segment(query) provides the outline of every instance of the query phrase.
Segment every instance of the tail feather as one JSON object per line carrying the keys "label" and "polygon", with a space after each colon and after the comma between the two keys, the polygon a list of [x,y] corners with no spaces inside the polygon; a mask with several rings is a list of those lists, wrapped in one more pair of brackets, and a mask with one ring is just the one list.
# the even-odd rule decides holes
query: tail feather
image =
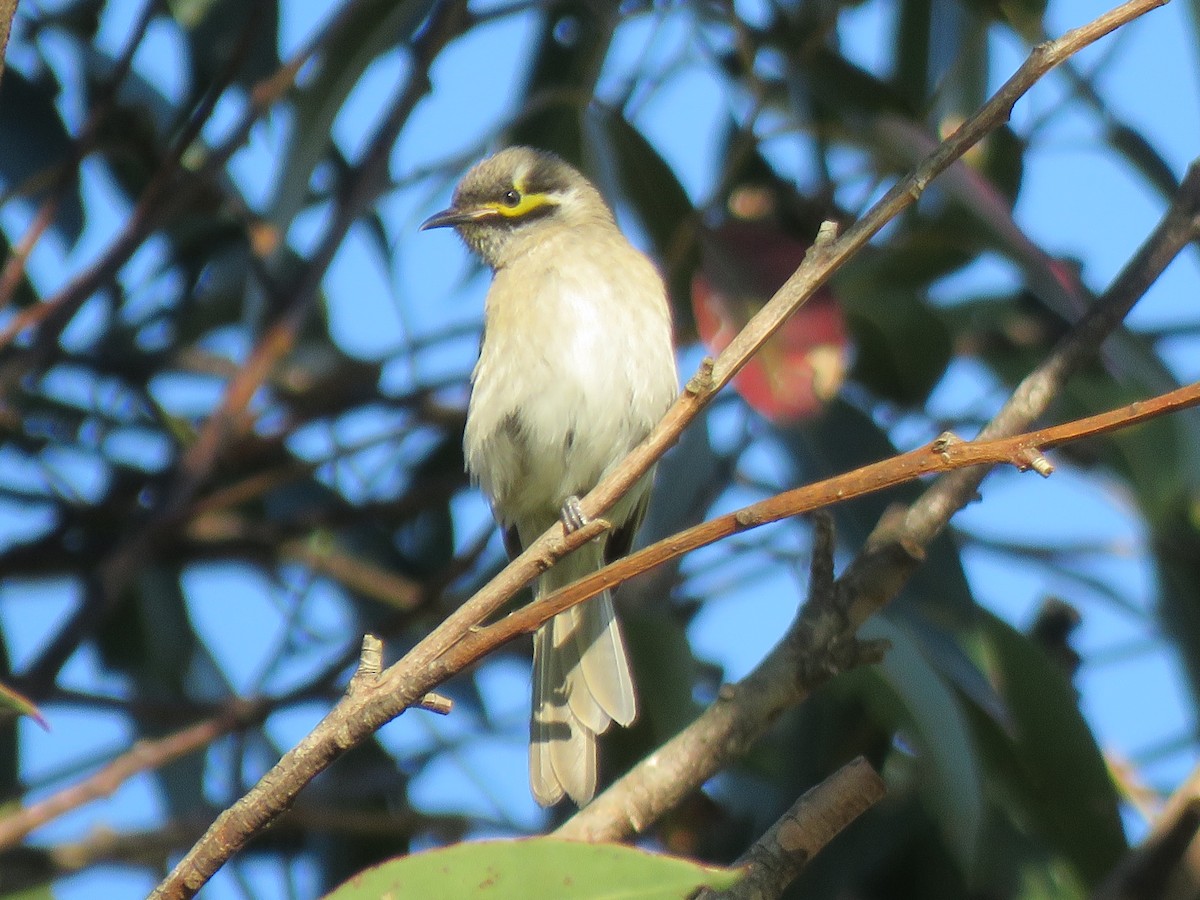
{"label": "tail feather", "polygon": [[[543,805],[552,805],[566,793],[580,806],[592,798],[596,784],[597,753],[596,738],[614,720],[626,726],[636,717],[636,700],[626,650],[608,592],[557,616],[535,634],[533,707],[531,720],[530,771],[535,798]],[[582,546],[540,577],[536,592],[539,598],[601,567],[604,549],[597,543]]]}
{"label": "tail feather", "polygon": [[595,669],[606,661],[595,659],[597,653],[589,651],[588,645],[595,643],[595,635],[589,635],[593,621],[585,607],[592,606],[592,600],[580,606],[574,607],[555,617],[550,624],[554,660],[560,669],[557,673],[557,685],[569,706],[571,714],[589,731],[595,734],[603,733],[612,720],[597,692],[597,687],[603,688],[601,680],[607,673]]}
{"label": "tail feather", "polygon": [[[576,649],[579,659],[579,670],[593,700],[603,711],[607,719],[623,726],[630,725],[637,715],[637,702],[623,638],[609,591],[605,592],[577,607],[579,622],[575,631]],[[601,729],[592,729],[601,733],[607,726],[607,720]]]}

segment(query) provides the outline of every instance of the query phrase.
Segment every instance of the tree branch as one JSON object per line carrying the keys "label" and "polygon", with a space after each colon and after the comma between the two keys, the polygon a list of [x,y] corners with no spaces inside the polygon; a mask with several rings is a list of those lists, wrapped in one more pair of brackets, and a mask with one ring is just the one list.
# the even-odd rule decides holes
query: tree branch
{"label": "tree branch", "polygon": [[[814,686],[790,692],[796,664],[795,651],[785,637],[747,677],[651,757],[636,766],[560,828],[559,835],[590,840],[617,840],[643,829],[732,760],[763,733],[785,707],[801,701]],[[1028,375],[972,445],[984,446],[1018,430],[1042,415],[1070,376],[1090,356],[1177,254],[1200,235],[1200,164],[1193,163],[1164,219],[1109,287],[1045,361]],[[846,599],[843,614],[824,617],[814,625],[818,649],[842,641],[897,594],[924,556],[924,548],[939,534],[954,513],[972,499],[988,469],[982,465],[944,475],[906,510],[879,522],[866,547],[838,579],[838,590]],[[1006,441],[1011,451],[1046,446],[1048,428]],[[1195,384],[1164,396],[1195,398],[1200,385]],[[1082,436],[1075,425],[1060,426],[1058,437],[1074,439]],[[1090,419],[1097,427],[1111,428],[1111,412]],[[964,445],[948,441],[943,449],[958,454]],[[1141,403],[1124,408],[1127,415],[1141,412]]]}
{"label": "tree branch", "polygon": [[[565,537],[561,525],[550,529],[374,684],[348,693],[329,715],[246,794],[222,815],[153,893],[155,898],[190,897],[257,831],[282,813],[306,784],[346,750],[370,736],[378,727],[394,718],[449,672],[436,664],[455,645],[541,571],[600,531],[585,527]],[[1008,82],[978,111],[840,238],[825,231],[798,270],[717,359],[704,365],[649,437],[608,477],[580,502],[593,526],[607,527],[599,517],[675,442],[682,431],[782,323],[826,280],[895,216],[916,201],[929,183],[990,131],[1007,121],[1013,104],[1044,74],[1074,53],[1135,18],[1163,4],[1166,0],[1132,0],[1054,41],[1039,45]]]}
{"label": "tree branch", "polygon": [[[135,528],[99,566],[89,596],[38,657],[21,680],[39,684],[52,680],[86,634],[89,624],[104,614],[145,561],[163,532],[178,526],[195,494],[209,476],[229,441],[248,426],[245,412],[253,396],[281,358],[290,351],[313,306],[326,271],[348,231],[374,199],[383,180],[395,140],[419,100],[428,90],[427,70],[445,44],[458,34],[465,12],[465,4],[459,0],[438,7],[412,50],[416,58],[404,86],[381,121],[352,177],[348,181],[325,234],[294,285],[280,314],[270,323],[245,364],[229,382],[217,409],[210,415],[174,469],[174,481],[146,522]],[[4,376],[0,370],[0,395]]]}
{"label": "tree branch", "polygon": [[704,890],[697,900],[755,900],[780,897],[811,859],[844,829],[886,795],[884,782],[864,758],[858,757],[803,794],[733,866],[746,868],[746,876],[732,888],[719,892]]}
{"label": "tree branch", "polygon": [[266,702],[235,702],[226,712],[195,724],[159,739],[139,741],[127,752],[119,756],[83,781],[72,785],[40,801],[0,818],[0,850],[16,845],[33,830],[72,810],[98,799],[110,796],[124,783],[139,773],[157,769],[207,746],[230,732],[247,727],[262,721],[270,708]]}

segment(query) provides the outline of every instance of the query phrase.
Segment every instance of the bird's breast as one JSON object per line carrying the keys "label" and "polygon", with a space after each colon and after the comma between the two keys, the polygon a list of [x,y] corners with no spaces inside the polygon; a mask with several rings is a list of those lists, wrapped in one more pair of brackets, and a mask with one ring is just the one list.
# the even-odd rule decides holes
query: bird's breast
{"label": "bird's breast", "polygon": [[652,428],[674,397],[677,382],[666,306],[658,276],[639,254],[632,271],[625,269],[615,275],[610,267],[551,260],[506,268],[497,273],[487,299],[484,340],[475,370],[464,444],[469,472],[480,484],[503,522],[555,517],[566,496],[584,494]]}

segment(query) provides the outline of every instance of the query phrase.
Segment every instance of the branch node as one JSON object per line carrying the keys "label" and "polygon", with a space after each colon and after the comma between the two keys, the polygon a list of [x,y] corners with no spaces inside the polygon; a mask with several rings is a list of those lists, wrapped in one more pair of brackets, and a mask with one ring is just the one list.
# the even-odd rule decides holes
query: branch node
{"label": "branch node", "polygon": [[963,440],[951,431],[947,430],[942,432],[930,445],[930,450],[942,457],[944,461],[950,462],[950,448],[956,445],[962,444]]}
{"label": "branch node", "polygon": [[690,395],[702,397],[708,395],[713,391],[715,384],[713,376],[714,360],[711,356],[706,356],[702,360],[696,374],[686,383],[685,390]]}
{"label": "branch node", "polygon": [[447,715],[453,710],[453,701],[434,692],[429,692],[418,701],[417,706],[427,711],[442,715]]}
{"label": "branch node", "polygon": [[761,523],[762,517],[749,508],[744,508],[737,511],[733,517],[739,529],[745,529],[752,528]]}
{"label": "branch node", "polygon": [[818,229],[811,246],[806,254],[806,257],[812,256],[816,252],[822,250],[834,242],[838,236],[840,231],[838,223],[830,218],[822,222]]}
{"label": "branch node", "polygon": [[1054,466],[1042,453],[1038,447],[1026,447],[1017,452],[1012,463],[1021,471],[1027,471],[1031,469],[1043,477],[1049,477],[1054,470]]}
{"label": "branch node", "polygon": [[358,667],[354,674],[351,678],[347,690],[347,695],[352,695],[373,685],[379,680],[379,676],[382,670],[382,661],[383,641],[371,634],[364,634]]}

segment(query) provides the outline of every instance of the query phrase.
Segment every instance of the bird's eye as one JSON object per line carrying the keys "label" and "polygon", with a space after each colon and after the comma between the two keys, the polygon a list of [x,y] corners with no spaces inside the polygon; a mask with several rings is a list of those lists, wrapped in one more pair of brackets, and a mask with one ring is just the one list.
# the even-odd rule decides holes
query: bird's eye
{"label": "bird's eye", "polygon": [[514,189],[510,189],[505,192],[502,198],[502,202],[507,206],[511,208],[517,207],[521,201],[521,193]]}

